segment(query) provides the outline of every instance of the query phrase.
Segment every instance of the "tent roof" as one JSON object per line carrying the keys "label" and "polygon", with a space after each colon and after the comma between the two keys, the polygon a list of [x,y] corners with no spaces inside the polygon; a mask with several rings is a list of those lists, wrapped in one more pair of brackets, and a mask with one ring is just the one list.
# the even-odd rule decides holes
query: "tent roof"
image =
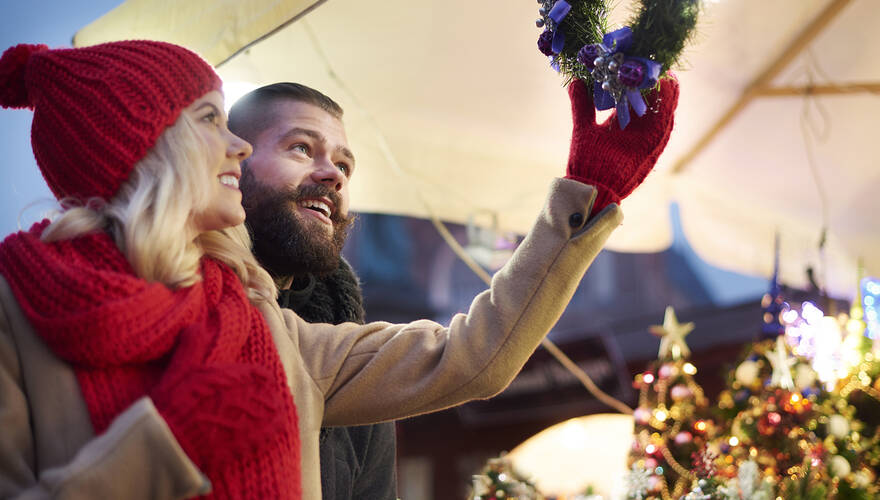
{"label": "tent roof", "polygon": [[[351,191],[355,210],[428,217],[460,222],[475,214],[495,212],[503,229],[525,232],[535,217],[551,179],[563,173],[571,127],[567,98],[560,78],[536,49],[535,2],[445,0],[437,2],[331,0],[326,2],[287,0],[208,1],[129,0],[76,35],[76,44],[135,37],[163,39],[189,46],[215,64],[226,82],[298,81],[320,89],[344,105],[349,139],[359,163]],[[672,242],[667,203],[679,202],[685,233],[697,252],[710,263],[743,273],[770,276],[775,232],[780,231],[783,282],[798,287],[806,286],[806,266],[817,268],[820,282],[836,295],[851,295],[855,288],[857,258],[862,258],[869,274],[880,275],[880,220],[877,216],[880,173],[873,147],[880,100],[862,88],[843,94],[841,85],[874,82],[873,92],[880,90],[880,61],[870,49],[880,46],[880,13],[871,0],[708,1],[695,38],[678,73],[682,89],[675,130],[658,167],[641,188],[622,205],[627,219],[608,244],[613,250],[642,252],[662,250]],[[694,149],[737,102],[740,108],[697,153]],[[626,21],[633,5],[625,1],[616,6],[611,21]],[[790,88],[791,95],[765,96],[767,86]],[[824,220],[827,230],[824,247],[818,248]]]}

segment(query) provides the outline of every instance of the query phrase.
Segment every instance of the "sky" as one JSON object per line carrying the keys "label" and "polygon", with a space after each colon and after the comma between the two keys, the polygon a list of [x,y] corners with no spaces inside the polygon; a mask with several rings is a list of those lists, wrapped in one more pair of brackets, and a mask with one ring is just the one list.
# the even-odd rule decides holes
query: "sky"
{"label": "sky", "polygon": [[[33,113],[29,110],[0,109],[0,149],[5,155],[0,168],[0,235],[5,235],[19,229],[19,220],[23,228],[40,219],[42,214],[53,207],[53,198],[41,176],[35,162],[30,143],[30,126]],[[121,0],[91,0],[87,1],[41,0],[26,1],[20,0],[0,0],[0,52],[19,43],[43,43],[53,48],[70,46],[73,35],[80,29],[121,3]]]}

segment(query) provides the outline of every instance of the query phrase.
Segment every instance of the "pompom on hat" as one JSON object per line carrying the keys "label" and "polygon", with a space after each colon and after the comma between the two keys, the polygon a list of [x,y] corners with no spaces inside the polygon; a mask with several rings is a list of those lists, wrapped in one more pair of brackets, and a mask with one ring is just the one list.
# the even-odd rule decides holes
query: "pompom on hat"
{"label": "pompom on hat", "polygon": [[110,200],[130,175],[134,167],[155,144],[160,134],[176,121],[183,109],[208,92],[221,89],[221,81],[211,66],[196,54],[180,46],[157,41],[120,41],[81,48],[49,50],[45,45],[17,45],[6,50],[0,58],[0,106],[7,108],[29,108],[35,110],[31,133],[33,151],[42,174],[56,198],[74,197],[83,200],[94,197]]}

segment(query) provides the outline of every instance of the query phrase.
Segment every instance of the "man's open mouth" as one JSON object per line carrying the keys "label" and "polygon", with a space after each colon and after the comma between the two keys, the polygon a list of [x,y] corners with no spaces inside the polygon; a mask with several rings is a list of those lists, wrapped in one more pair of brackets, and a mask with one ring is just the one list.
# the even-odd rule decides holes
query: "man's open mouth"
{"label": "man's open mouth", "polygon": [[330,218],[332,211],[330,206],[325,202],[319,200],[309,199],[307,200],[303,200],[298,203],[301,207],[318,212],[328,218]]}

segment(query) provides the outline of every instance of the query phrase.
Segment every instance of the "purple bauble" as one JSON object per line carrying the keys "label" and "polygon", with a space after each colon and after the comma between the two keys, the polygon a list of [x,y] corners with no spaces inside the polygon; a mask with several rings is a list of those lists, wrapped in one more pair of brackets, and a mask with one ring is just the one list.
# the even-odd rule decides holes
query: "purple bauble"
{"label": "purple bauble", "polygon": [[674,438],[675,443],[679,445],[684,445],[682,444],[690,443],[693,439],[692,433],[685,431],[678,433]]}
{"label": "purple bauble", "polygon": [[537,43],[539,50],[545,55],[550,56],[554,55],[552,48],[553,33],[549,30],[545,30],[539,37]]}
{"label": "purple bauble", "polygon": [[684,385],[679,384],[672,387],[670,391],[671,398],[675,401],[681,401],[686,399],[690,397],[692,393],[691,389]]}
{"label": "purple bauble", "polygon": [[618,73],[618,79],[625,87],[638,87],[643,83],[645,75],[645,69],[644,64],[639,61],[631,59],[626,59],[620,66]]}
{"label": "purple bauble", "polygon": [[577,57],[578,61],[589,69],[593,69],[595,66],[594,62],[596,58],[603,55],[596,44],[590,44],[582,47],[579,51]]}
{"label": "purple bauble", "polygon": [[634,410],[633,415],[635,422],[641,424],[646,424],[650,420],[651,414],[650,410],[643,407],[639,407]]}

